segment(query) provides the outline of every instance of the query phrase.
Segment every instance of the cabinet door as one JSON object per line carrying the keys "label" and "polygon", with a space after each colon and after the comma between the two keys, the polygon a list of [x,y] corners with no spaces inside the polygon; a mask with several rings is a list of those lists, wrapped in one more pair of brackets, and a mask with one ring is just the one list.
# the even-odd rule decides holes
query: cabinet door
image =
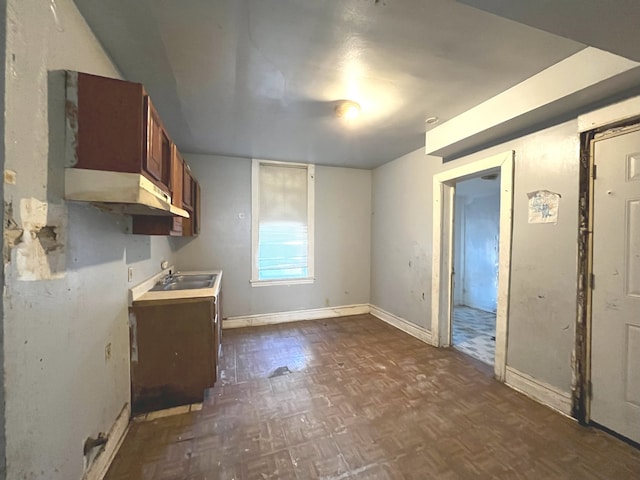
{"label": "cabinet door", "polygon": [[188,166],[185,161],[184,165],[183,178],[183,207],[191,212],[193,205],[193,182],[190,170]]}
{"label": "cabinet door", "polygon": [[172,155],[172,165],[171,186],[172,203],[174,206],[182,208],[183,204],[183,182],[184,162],[176,146],[173,144]]}
{"label": "cabinet door", "polygon": [[171,159],[171,141],[165,131],[159,116],[152,103],[149,96],[145,96],[146,105],[147,137],[146,153],[144,165],[145,170],[154,178],[159,181],[168,188],[169,182]]}
{"label": "cabinet door", "polygon": [[193,235],[195,236],[199,235],[201,222],[200,223],[201,215],[201,195],[200,186],[198,182],[194,178],[193,185],[194,183],[193,213],[192,211],[193,219]]}

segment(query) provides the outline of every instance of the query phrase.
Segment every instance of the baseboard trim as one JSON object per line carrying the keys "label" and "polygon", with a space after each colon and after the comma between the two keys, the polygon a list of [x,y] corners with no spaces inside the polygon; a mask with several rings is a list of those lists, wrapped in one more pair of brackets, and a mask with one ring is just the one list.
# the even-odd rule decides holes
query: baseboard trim
{"label": "baseboard trim", "polygon": [[507,366],[506,371],[505,384],[517,391],[518,391],[538,402],[550,407],[565,415],[570,416],[572,407],[571,395],[532,377],[511,367]]}
{"label": "baseboard trim", "polygon": [[223,320],[223,329],[229,329],[268,325],[291,322],[313,320],[370,313],[370,309],[368,304],[353,305],[283,312],[242,316],[230,317]]}
{"label": "baseboard trim", "polygon": [[433,345],[431,331],[428,330],[382,309],[374,305],[370,305],[370,312],[372,315],[394,327],[428,344]]}
{"label": "baseboard trim", "polygon": [[82,480],[102,480],[105,476],[115,456],[123,442],[129,427],[129,421],[131,414],[130,404],[126,403],[116,419],[108,434],[108,440],[101,451],[100,451],[86,471]]}

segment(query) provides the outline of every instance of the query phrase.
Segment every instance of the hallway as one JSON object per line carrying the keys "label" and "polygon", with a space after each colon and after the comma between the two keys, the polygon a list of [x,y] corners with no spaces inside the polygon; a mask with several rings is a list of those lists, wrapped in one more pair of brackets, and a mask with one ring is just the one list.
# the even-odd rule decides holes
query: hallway
{"label": "hallway", "polygon": [[489,365],[493,365],[495,356],[496,314],[484,311],[463,305],[457,305],[453,307],[452,326],[452,346],[457,349]]}
{"label": "hallway", "polygon": [[597,429],[585,427],[493,380],[490,368],[454,350],[433,348],[369,315],[348,317],[224,331],[221,381],[208,392],[202,410],[133,424],[105,480],[305,479],[312,478],[341,479],[497,479],[631,479],[640,477],[640,451]]}

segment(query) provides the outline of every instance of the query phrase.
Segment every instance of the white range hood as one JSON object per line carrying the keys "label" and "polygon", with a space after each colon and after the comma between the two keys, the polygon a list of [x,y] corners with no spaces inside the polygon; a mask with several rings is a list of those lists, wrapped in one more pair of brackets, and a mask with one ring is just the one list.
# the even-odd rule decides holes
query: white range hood
{"label": "white range hood", "polygon": [[111,210],[133,215],[180,216],[189,219],[189,212],[171,204],[171,196],[162,190],[141,174],[72,168],[65,168],[65,199],[90,202]]}

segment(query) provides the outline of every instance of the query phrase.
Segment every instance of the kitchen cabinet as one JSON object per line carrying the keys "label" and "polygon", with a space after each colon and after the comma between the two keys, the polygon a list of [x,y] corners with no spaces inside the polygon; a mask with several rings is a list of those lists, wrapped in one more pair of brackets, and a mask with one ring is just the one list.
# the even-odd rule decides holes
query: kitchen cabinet
{"label": "kitchen cabinet", "polygon": [[[183,225],[183,217],[176,216],[170,217],[162,217],[150,215],[134,215],[132,218],[132,233],[137,234],[153,235],[176,236],[181,236],[184,234]],[[173,144],[172,151],[170,186],[171,195],[175,206],[181,208],[183,207],[183,175],[185,162],[176,147]],[[191,216],[193,212],[189,212]]]}
{"label": "kitchen cabinet", "polygon": [[183,173],[183,195],[182,199],[184,208],[189,211],[192,211],[193,207],[193,195],[194,183],[191,171],[187,164],[185,162],[185,167]]}
{"label": "kitchen cabinet", "polygon": [[220,351],[221,335],[220,292],[210,297],[146,301],[134,301],[130,311],[131,381],[132,414],[137,414],[182,405],[203,402],[205,389],[213,387],[218,377],[218,362]]}
{"label": "kitchen cabinet", "polygon": [[170,188],[172,181],[171,172],[172,143],[162,124],[162,122],[149,96],[145,96],[146,130],[146,144],[144,166],[144,170],[150,174],[164,185]]}
{"label": "kitchen cabinet", "polygon": [[67,118],[67,158],[68,166],[80,169],[109,171],[141,174],[165,193],[169,191],[171,171],[171,140],[149,96],[141,84],[76,72],[67,72],[66,114]]}
{"label": "kitchen cabinet", "polygon": [[191,177],[191,197],[193,205],[189,207],[189,218],[175,217],[171,218],[154,216],[133,216],[132,225],[132,232],[135,234],[154,235],[177,236],[189,237],[199,235],[201,222],[201,192],[200,185],[196,180]]}
{"label": "kitchen cabinet", "polygon": [[199,235],[200,231],[201,205],[201,192],[199,183],[193,178],[191,183],[192,187],[192,206],[190,212],[190,217],[182,219],[183,231],[183,236],[195,236]]}

